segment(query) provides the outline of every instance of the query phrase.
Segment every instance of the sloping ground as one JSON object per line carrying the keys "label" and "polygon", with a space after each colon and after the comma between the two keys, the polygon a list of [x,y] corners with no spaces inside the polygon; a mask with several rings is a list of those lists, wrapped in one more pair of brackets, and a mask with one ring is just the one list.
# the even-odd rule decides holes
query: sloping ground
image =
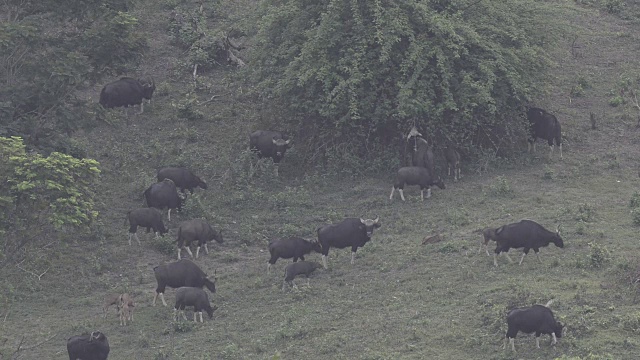
{"label": "sloping ground", "polygon": [[[294,147],[281,167],[281,179],[271,179],[269,165],[250,174],[245,148],[247,136],[259,119],[235,83],[232,69],[221,69],[202,79],[197,92],[205,99],[217,94],[222,98],[197,108],[206,115],[202,121],[179,120],[175,106],[188,87],[189,74],[179,67],[181,51],[168,45],[165,16],[149,2],[139,15],[152,37],[147,70],[169,91],[147,107],[144,115],[130,117],[128,122],[115,127],[104,126],[79,137],[102,166],[101,223],[89,237],[72,241],[52,261],[56,266],[40,281],[29,281],[31,289],[19,288],[23,301],[15,304],[0,325],[0,331],[8,340],[2,347],[15,348],[24,334],[30,346],[53,336],[50,340],[22,353],[24,359],[64,359],[66,338],[81,331],[99,329],[109,336],[111,359],[267,359],[280,352],[282,359],[316,358],[321,359],[549,359],[562,356],[610,355],[611,359],[636,359],[639,345],[640,314],[633,303],[635,291],[626,278],[637,269],[637,229],[628,210],[629,199],[638,186],[638,134],[636,114],[626,108],[612,108],[607,104],[620,75],[638,70],[638,26],[568,2],[549,3],[577,36],[564,36],[554,57],[558,63],[549,79],[548,94],[538,105],[556,113],[562,124],[566,141],[563,161],[549,155],[542,143],[536,156],[520,155],[494,165],[483,175],[469,172],[476,164],[463,164],[463,179],[421,203],[417,189],[406,190],[407,202],[388,200],[391,173],[368,179],[336,179],[319,176],[292,178],[297,157]],[[218,273],[217,293],[211,297],[219,309],[205,324],[173,323],[171,307],[151,306],[155,285],[152,267],[175,259],[175,250],[170,244],[179,221],[204,215],[224,231],[225,245],[211,245],[212,252],[196,262],[210,274]],[[266,274],[267,239],[296,233],[313,239],[316,227],[349,216],[380,216],[382,226],[350,266],[349,249],[330,251],[329,270],[318,270],[309,287],[286,293],[280,291],[285,261],[281,260]],[[144,246],[127,246],[124,213],[143,204],[141,193],[154,179],[155,169],[168,164],[189,164],[209,183],[209,190],[198,190],[187,206],[169,225],[172,231],[164,242],[140,234]],[[540,263],[531,255],[519,266],[500,258],[498,268],[478,247],[482,237],[475,231],[485,226],[497,226],[525,218],[534,219],[551,229],[561,223],[566,248],[543,248]],[[531,335],[517,338],[518,356],[501,349],[507,308],[542,303],[554,298],[552,308],[568,330],[555,348],[548,347],[546,335],[540,350]],[[127,290],[137,297],[133,324],[122,328],[113,314],[102,320],[101,307],[104,295]],[[570,98],[571,89],[581,78],[591,85],[582,96]],[[446,241],[422,246],[420,240],[438,232]],[[590,130],[589,112],[597,115],[598,130]],[[171,306],[174,292],[169,288],[166,298]],[[243,8],[246,4],[233,3],[228,9]]]}

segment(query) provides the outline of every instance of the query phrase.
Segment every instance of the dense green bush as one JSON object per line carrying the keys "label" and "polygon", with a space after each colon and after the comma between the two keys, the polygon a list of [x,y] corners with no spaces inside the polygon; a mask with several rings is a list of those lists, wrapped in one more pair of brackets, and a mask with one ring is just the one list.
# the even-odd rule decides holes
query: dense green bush
{"label": "dense green bush", "polygon": [[590,251],[589,256],[588,254],[589,261],[592,267],[596,268],[600,268],[602,267],[611,260],[611,254],[608,248],[604,245],[594,242],[589,242],[588,244]]}
{"label": "dense green bush", "polygon": [[26,247],[32,246],[46,239],[50,241],[58,231],[68,231],[74,228],[85,228],[97,218],[98,213],[95,209],[95,183],[100,172],[97,161],[90,159],[77,159],[67,155],[55,152],[46,157],[36,153],[28,153],[21,138],[17,137],[6,138],[0,137],[0,183],[4,185],[0,190],[0,235],[5,241],[0,242],[0,270],[11,261],[15,261],[19,256],[18,251]]}
{"label": "dense green bush", "polygon": [[257,92],[268,108],[282,120],[281,126],[297,129],[300,143],[311,149],[325,151],[347,143],[356,151],[349,153],[361,158],[379,153],[371,144],[396,145],[402,133],[415,123],[440,142],[449,140],[468,147],[475,145],[508,148],[500,139],[509,139],[522,131],[521,105],[535,94],[547,63],[544,46],[552,42],[548,33],[533,30],[553,25],[543,23],[545,9],[529,1],[492,2],[458,1],[450,3],[404,0],[359,2],[355,5],[347,0],[310,2],[265,0],[256,20],[256,39],[251,58],[254,80],[259,81]]}

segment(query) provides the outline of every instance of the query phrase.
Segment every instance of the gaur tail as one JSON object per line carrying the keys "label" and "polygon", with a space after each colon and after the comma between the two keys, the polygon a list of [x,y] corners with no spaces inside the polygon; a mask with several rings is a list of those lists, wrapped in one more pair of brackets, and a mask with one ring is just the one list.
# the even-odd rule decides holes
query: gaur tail
{"label": "gaur tail", "polygon": [[125,226],[126,226],[128,221],[129,221],[129,218],[131,211],[128,211],[125,218],[124,225]]}
{"label": "gaur tail", "polygon": [[180,244],[181,238],[181,226],[180,228],[179,226],[178,231],[176,242],[179,244]]}
{"label": "gaur tail", "polygon": [[144,191],[143,196],[148,207],[152,207],[149,204],[148,198],[149,200],[149,195],[151,187],[148,188]]}
{"label": "gaur tail", "polygon": [[99,103],[104,107],[106,107],[108,101],[107,97],[106,88],[103,88],[100,95]]}

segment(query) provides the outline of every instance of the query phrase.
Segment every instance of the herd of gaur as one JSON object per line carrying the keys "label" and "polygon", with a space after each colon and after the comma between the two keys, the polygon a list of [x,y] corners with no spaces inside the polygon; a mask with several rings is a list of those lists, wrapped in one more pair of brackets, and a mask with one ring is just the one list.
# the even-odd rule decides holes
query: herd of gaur
{"label": "herd of gaur", "polygon": [[[202,288],[206,287],[212,293],[216,292],[215,275],[212,280],[195,262],[181,257],[183,248],[194,259],[198,259],[201,246],[208,255],[207,243],[213,240],[223,244],[222,232],[215,229],[203,219],[190,219],[179,224],[177,235],[177,261],[157,266],[153,269],[157,284],[153,306],[159,295],[165,307],[164,291],[167,286],[176,289],[174,312],[175,321],[180,310],[185,320],[184,308],[193,307],[193,320],[203,322],[203,311],[211,318],[217,307],[211,305],[208,295]],[[370,240],[375,229],[381,226],[379,218],[369,219],[355,217],[345,219],[338,223],[322,226],[317,229],[317,240],[311,241],[296,236],[272,241],[268,244],[269,257],[267,271],[279,258],[294,259],[285,269],[282,291],[289,287],[298,288],[292,280],[299,275],[310,276],[315,269],[327,266],[329,248],[351,248],[351,265],[355,260],[356,251]],[[171,222],[171,210],[180,210],[187,197],[186,190],[192,195],[195,188],[207,189],[207,184],[190,170],[182,167],[166,167],[157,172],[157,182],[149,186],[144,192],[147,207],[128,211],[126,219],[129,224],[129,246],[133,236],[140,245],[137,227],[146,228],[147,232],[153,231],[158,236],[169,232],[164,224],[162,210],[167,209],[167,220]],[[507,253],[511,248],[523,248],[520,264],[532,248],[539,259],[539,249],[552,243],[561,249],[564,245],[558,229],[553,233],[531,219],[484,230],[481,245],[489,256],[487,246],[490,241],[496,242],[493,258],[494,265],[498,267],[497,256],[502,252],[512,262]],[[399,169],[391,190],[390,201],[397,190],[404,202],[404,186],[420,186],[422,200],[431,195],[431,185],[445,190],[443,179],[435,174],[433,147],[414,126],[405,138],[411,165]],[[511,347],[515,352],[514,339],[518,332],[535,333],[537,348],[541,334],[550,334],[553,346],[562,335],[563,325],[555,319],[548,304],[514,309],[507,313],[508,328],[505,338],[510,340]],[[139,106],[143,113],[143,99],[151,100],[155,87],[153,79],[136,79],[125,77],[104,86],[100,95],[100,104],[106,108]],[[562,159],[562,141],[560,124],[554,115],[542,109],[530,107],[526,114],[530,124],[529,151],[534,150],[536,138],[547,140],[552,154],[554,145],[559,148]],[[68,338],[67,347],[70,360],[107,360],[110,348],[106,335],[99,331]],[[292,141],[279,131],[258,130],[249,135],[249,147],[259,157],[271,158],[275,164],[280,163]],[[107,296],[103,306],[103,314],[106,318],[110,306],[115,305],[122,326],[133,320],[134,299],[127,293]],[[455,182],[461,178],[459,150],[450,144],[443,151],[448,167],[448,176],[452,174]],[[305,260],[305,256],[314,252],[322,253],[322,264]],[[191,243],[196,245],[195,257],[190,248]]]}

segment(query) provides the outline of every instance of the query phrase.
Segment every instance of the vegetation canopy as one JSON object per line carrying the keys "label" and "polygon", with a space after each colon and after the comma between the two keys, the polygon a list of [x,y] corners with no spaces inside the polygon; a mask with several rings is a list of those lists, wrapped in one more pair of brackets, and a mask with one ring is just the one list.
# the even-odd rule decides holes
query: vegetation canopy
{"label": "vegetation canopy", "polygon": [[20,1],[6,1],[0,4],[0,13],[7,14],[0,19],[0,61],[3,65],[0,71],[0,82],[4,85],[0,89],[0,136],[21,136],[28,145],[47,151],[62,151],[70,154],[71,147],[66,137],[80,127],[87,126],[95,119],[96,104],[78,95],[88,80],[99,80],[103,75],[128,70],[130,65],[138,60],[146,46],[142,34],[136,33],[137,19],[125,11],[127,7],[122,0],[102,1],[82,1],[78,0],[58,1],[47,0],[38,2]]}
{"label": "vegetation canopy", "polygon": [[415,123],[440,142],[495,147],[500,146],[497,136],[522,131],[521,106],[538,91],[548,60],[544,47],[550,43],[546,33],[533,30],[541,27],[546,11],[529,2],[387,0],[363,1],[329,0],[319,1],[272,0],[263,2],[252,59],[260,97],[275,109],[285,109],[281,126],[295,127],[302,139],[314,145],[332,145],[349,142],[364,155],[380,143],[387,145]]}
{"label": "vegetation canopy", "polygon": [[55,239],[54,234],[68,227],[79,227],[89,225],[99,215],[94,209],[94,194],[93,185],[100,172],[97,161],[90,159],[79,160],[68,155],[55,152],[46,157],[36,153],[26,153],[22,139],[17,137],[5,138],[0,137],[0,183],[7,185],[0,188],[0,235],[4,239],[0,244],[0,270],[13,259],[20,250],[39,241]]}

